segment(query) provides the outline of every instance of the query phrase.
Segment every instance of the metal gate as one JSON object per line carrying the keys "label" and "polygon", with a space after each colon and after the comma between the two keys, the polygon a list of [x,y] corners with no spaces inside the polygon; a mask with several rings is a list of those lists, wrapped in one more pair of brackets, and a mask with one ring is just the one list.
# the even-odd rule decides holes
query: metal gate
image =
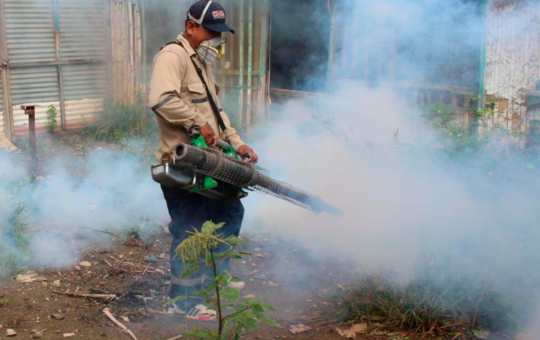
{"label": "metal gate", "polygon": [[19,107],[23,104],[36,104],[36,127],[43,127],[47,120],[46,112],[52,104],[59,114],[62,129],[92,122],[103,110],[107,88],[107,64],[108,46],[106,33],[107,24],[108,0],[0,0],[0,31],[3,31],[3,60],[3,71],[7,74],[3,79],[3,89],[9,89],[11,105],[6,105],[5,112],[10,125],[5,127],[8,135],[26,132],[26,117]]}

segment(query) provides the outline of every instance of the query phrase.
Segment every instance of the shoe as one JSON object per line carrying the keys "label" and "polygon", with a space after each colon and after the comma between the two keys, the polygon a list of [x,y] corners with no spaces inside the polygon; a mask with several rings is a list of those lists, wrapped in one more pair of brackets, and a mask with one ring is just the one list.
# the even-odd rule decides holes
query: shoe
{"label": "shoe", "polygon": [[187,313],[186,318],[192,320],[196,321],[209,322],[215,321],[217,316],[217,312],[215,310],[209,309],[205,306],[201,304],[193,308]]}
{"label": "shoe", "polygon": [[182,309],[175,304],[177,303],[172,303],[167,309],[167,313],[170,314],[177,314],[184,315],[188,313],[183,309]]}
{"label": "shoe", "polygon": [[228,288],[232,288],[240,291],[244,289],[246,286],[246,284],[245,283],[240,281],[241,282],[229,282],[227,286]]}
{"label": "shoe", "polygon": [[215,310],[209,309],[204,305],[200,304],[192,308],[187,312],[183,309],[179,307],[175,304],[172,304],[168,309],[168,314],[174,314],[185,315],[187,319],[204,322],[211,322],[216,319],[217,313]]}

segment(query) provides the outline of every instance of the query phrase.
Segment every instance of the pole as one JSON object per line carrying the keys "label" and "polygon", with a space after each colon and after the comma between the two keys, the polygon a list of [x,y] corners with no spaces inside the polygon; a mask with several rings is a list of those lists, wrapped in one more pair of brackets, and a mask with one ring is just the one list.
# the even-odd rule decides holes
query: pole
{"label": "pole", "polygon": [[36,175],[38,167],[38,163],[39,161],[37,157],[36,146],[36,141],[35,118],[35,106],[31,105],[21,105],[21,108],[25,113],[28,117],[29,129],[29,145],[30,149],[29,158],[29,168],[32,176]]}
{"label": "pole", "polygon": [[244,7],[243,9],[244,2],[243,0],[239,0],[239,80],[238,84],[239,96],[239,120],[241,125],[244,121],[243,113],[244,109],[244,88],[243,90],[244,84]]}
{"label": "pole", "polygon": [[248,28],[248,52],[247,75],[247,92],[246,115],[246,121],[247,125],[252,124],[252,94],[253,58],[253,0],[249,0]]}

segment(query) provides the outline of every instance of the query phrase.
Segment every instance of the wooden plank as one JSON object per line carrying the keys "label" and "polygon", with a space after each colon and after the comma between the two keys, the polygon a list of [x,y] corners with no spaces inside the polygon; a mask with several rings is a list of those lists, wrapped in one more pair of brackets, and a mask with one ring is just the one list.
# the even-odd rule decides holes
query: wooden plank
{"label": "wooden plank", "polygon": [[[114,84],[113,61],[114,61],[112,51],[112,33],[111,18],[112,2],[115,0],[103,0],[104,5],[103,18],[106,34],[105,33],[106,39],[106,51],[105,56],[109,59],[106,64],[107,75],[107,94],[114,93]],[[109,100],[109,95],[104,99]]]}
{"label": "wooden plank", "polygon": [[301,91],[283,89],[275,88],[270,88],[270,94],[272,95],[286,97],[304,98],[305,97],[318,97],[324,95],[324,93]]}
{"label": "wooden plank", "polygon": [[422,82],[400,81],[395,83],[397,87],[411,88],[432,91],[443,91],[458,94],[466,95],[470,95],[476,93],[472,89],[465,87],[446,85],[432,83]]}
{"label": "wooden plank", "polygon": [[[66,118],[65,91],[63,81],[63,74],[61,65],[56,65],[57,71],[59,93],[60,107],[60,111],[61,129],[66,130],[67,125]],[[55,55],[56,61],[61,61],[60,50],[60,31],[58,15],[58,0],[53,0],[53,8],[55,19],[55,29],[54,33],[55,43]]]}
{"label": "wooden plank", "polygon": [[8,63],[4,67],[4,62],[7,62],[8,56],[7,44],[5,34],[5,21],[4,10],[5,0],[0,0],[0,62],[1,74],[3,102],[4,112],[3,116],[4,122],[4,134],[9,141],[12,141],[14,127],[13,122],[13,110],[11,100],[10,73]]}

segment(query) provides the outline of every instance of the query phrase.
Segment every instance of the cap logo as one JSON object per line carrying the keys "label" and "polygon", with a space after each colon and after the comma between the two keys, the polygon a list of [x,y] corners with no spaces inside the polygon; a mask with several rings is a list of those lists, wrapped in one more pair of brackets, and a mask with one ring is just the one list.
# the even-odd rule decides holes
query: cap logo
{"label": "cap logo", "polygon": [[214,19],[225,19],[225,12],[223,10],[219,10],[217,11],[213,11],[212,14]]}

